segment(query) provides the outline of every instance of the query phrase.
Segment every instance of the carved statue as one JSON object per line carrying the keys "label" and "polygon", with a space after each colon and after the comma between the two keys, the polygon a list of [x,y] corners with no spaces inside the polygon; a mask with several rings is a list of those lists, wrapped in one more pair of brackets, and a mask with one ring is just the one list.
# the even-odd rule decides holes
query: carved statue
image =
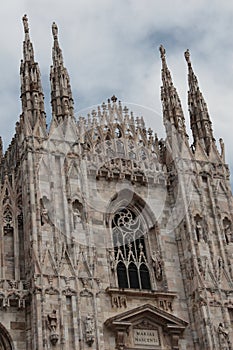
{"label": "carved statue", "polygon": [[38,101],[38,97],[36,93],[34,96],[34,102],[33,100],[34,104],[34,109],[38,109],[39,106]]}
{"label": "carved statue", "polygon": [[86,342],[90,347],[93,344],[94,340],[94,321],[92,316],[91,315],[87,315],[86,317],[85,324]]}
{"label": "carved statue", "polygon": [[197,240],[199,243],[203,238],[203,229],[201,224],[200,221],[197,221],[196,224],[196,229],[195,227]]}
{"label": "carved statue", "polygon": [[220,138],[219,141],[220,146],[221,150],[221,157],[224,157],[225,155],[225,147],[224,142],[222,138]]}
{"label": "carved statue", "polygon": [[219,256],[217,258],[216,267],[217,273],[217,277],[219,281],[221,280],[222,274],[224,267],[224,263],[223,259]]}
{"label": "carved statue", "polygon": [[114,270],[115,268],[115,254],[114,249],[109,249],[109,254],[110,266],[111,270]]}
{"label": "carved statue", "polygon": [[50,340],[52,344],[52,345],[56,345],[57,342],[59,338],[59,335],[57,333],[57,319],[56,310],[53,310],[52,313],[47,315],[47,324],[50,331]]}
{"label": "carved statue", "polygon": [[227,345],[229,342],[229,334],[228,332],[222,323],[219,323],[218,330],[217,330],[218,332],[220,344],[221,347],[223,344],[225,350],[225,346],[224,345]]}
{"label": "carved statue", "polygon": [[42,226],[49,223],[50,222],[49,215],[49,210],[48,212],[49,205],[49,201],[47,197],[43,196],[44,197],[40,199],[40,203],[41,217],[41,224]]}
{"label": "carved statue", "polygon": [[229,220],[226,220],[224,224],[224,231],[225,237],[227,244],[231,243],[232,241],[231,223]]}
{"label": "carved statue", "polygon": [[29,32],[28,19],[26,14],[25,14],[22,19],[23,20],[23,24],[25,33],[28,33]]}
{"label": "carved statue", "polygon": [[209,124],[206,122],[204,125],[206,133],[206,136],[210,136],[210,131]]}
{"label": "carved statue", "polygon": [[46,208],[42,208],[41,213],[41,224],[44,225],[48,223],[49,219],[48,214],[48,210]]}
{"label": "carved statue", "polygon": [[177,120],[178,129],[181,130],[182,130],[184,125],[183,124],[182,118],[179,116],[178,117],[178,122]]}
{"label": "carved statue", "polygon": [[47,315],[48,323],[48,328],[52,331],[50,332],[54,332],[55,334],[57,327],[57,319],[56,310],[53,310],[52,313]]}
{"label": "carved statue", "polygon": [[65,115],[69,115],[69,105],[67,100],[65,100],[64,103],[64,113]]}
{"label": "carved statue", "polygon": [[76,208],[75,208],[73,213],[74,217],[74,228],[78,227],[77,226],[81,221],[81,216],[80,211]]}
{"label": "carved statue", "polygon": [[162,261],[160,252],[159,250],[156,252],[154,251],[151,257],[156,279],[159,281],[162,279]]}
{"label": "carved statue", "polygon": [[52,33],[55,39],[56,37],[57,39],[58,32],[58,28],[55,22],[53,22],[52,27]]}
{"label": "carved statue", "polygon": [[81,216],[82,211],[82,207],[81,203],[77,200],[75,200],[72,204],[73,217],[74,223],[74,228],[75,230],[80,223],[81,223],[82,219],[82,214]]}

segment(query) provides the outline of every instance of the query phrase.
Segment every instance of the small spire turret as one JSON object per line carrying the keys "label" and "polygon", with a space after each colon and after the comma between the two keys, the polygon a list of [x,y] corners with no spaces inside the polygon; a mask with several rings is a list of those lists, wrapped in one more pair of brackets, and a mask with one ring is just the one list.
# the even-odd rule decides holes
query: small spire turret
{"label": "small spire turret", "polygon": [[44,95],[42,89],[41,76],[38,64],[34,59],[34,52],[32,43],[30,39],[29,32],[29,28],[27,15],[25,14],[22,19],[25,34],[25,38],[23,44],[23,58],[20,65],[21,87],[21,95],[22,107],[24,118],[27,117],[32,129],[33,129],[39,117],[42,117],[44,126],[46,130],[45,114],[44,105]]}
{"label": "small spire turret", "polygon": [[162,64],[162,77],[161,98],[163,106],[163,114],[164,122],[166,129],[168,135],[170,132],[170,126],[173,125],[177,130],[182,137],[187,137],[184,115],[182,109],[181,102],[176,89],[173,84],[170,72],[168,68],[166,60],[166,55],[165,57],[166,52],[163,46],[161,44],[160,49]]}
{"label": "small spire turret", "polygon": [[74,117],[73,106],[73,101],[70,83],[70,79],[67,70],[64,66],[62,51],[59,45],[58,38],[58,28],[55,22],[53,22],[52,27],[52,31],[54,42],[52,52],[52,56],[53,64],[50,71],[51,93],[51,99],[53,119],[54,119],[58,122],[62,121],[69,116]]}
{"label": "small spire turret", "polygon": [[191,123],[191,127],[194,141],[194,147],[199,139],[203,146],[206,153],[209,154],[210,150],[211,141],[215,141],[213,135],[212,124],[209,115],[207,105],[201,92],[199,88],[198,80],[193,70],[190,58],[190,53],[187,49],[184,54],[188,67],[188,82],[189,86],[188,97],[188,103]]}

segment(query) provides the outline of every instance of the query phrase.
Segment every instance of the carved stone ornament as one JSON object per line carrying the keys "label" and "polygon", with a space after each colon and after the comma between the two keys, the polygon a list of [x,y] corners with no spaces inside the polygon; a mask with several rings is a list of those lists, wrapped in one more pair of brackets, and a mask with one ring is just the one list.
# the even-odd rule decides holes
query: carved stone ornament
{"label": "carved stone ornament", "polygon": [[53,310],[52,313],[48,314],[47,317],[47,324],[50,331],[50,341],[53,346],[55,346],[59,338],[59,334],[57,332],[57,319],[56,310]]}
{"label": "carved stone ornament", "polygon": [[94,320],[92,316],[91,315],[87,315],[86,317],[85,324],[85,332],[86,342],[90,347],[93,344],[94,340]]}
{"label": "carved stone ornament", "polygon": [[122,295],[112,295],[111,301],[112,305],[112,307],[122,308],[122,307],[126,308],[127,306],[127,300],[126,296]]}
{"label": "carved stone ornament", "polygon": [[50,336],[50,341],[53,346],[55,346],[59,338],[59,335],[56,333],[52,333]]}
{"label": "carved stone ornament", "polygon": [[126,333],[124,331],[120,330],[118,330],[116,334],[116,341],[117,349],[120,350],[124,350],[125,348],[125,343]]}

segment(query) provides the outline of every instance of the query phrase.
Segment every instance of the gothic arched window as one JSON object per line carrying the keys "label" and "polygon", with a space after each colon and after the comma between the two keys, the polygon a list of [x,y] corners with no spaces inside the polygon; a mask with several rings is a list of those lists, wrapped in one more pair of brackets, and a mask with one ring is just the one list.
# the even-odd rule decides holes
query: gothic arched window
{"label": "gothic arched window", "polygon": [[146,249],[145,244],[143,225],[141,218],[135,212],[128,208],[122,208],[117,211],[114,216],[112,222],[114,250],[118,283],[119,288],[151,289],[150,275],[147,263]]}

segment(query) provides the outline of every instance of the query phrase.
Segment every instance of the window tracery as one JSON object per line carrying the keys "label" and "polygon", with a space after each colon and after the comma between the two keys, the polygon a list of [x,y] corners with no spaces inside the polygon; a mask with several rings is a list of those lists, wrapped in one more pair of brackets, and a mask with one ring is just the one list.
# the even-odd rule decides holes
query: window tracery
{"label": "window tracery", "polygon": [[150,276],[148,265],[142,220],[133,211],[128,208],[121,208],[114,216],[112,222],[113,237],[115,261],[115,266],[119,287],[122,288],[151,289]]}

